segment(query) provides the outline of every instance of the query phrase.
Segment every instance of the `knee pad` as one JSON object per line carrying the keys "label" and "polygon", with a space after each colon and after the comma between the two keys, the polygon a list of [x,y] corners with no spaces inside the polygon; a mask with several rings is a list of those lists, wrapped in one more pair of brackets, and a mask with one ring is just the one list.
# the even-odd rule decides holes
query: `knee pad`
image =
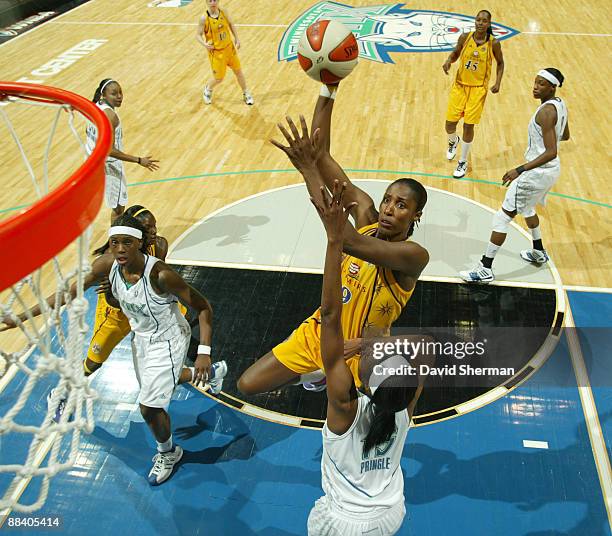
{"label": "knee pad", "polygon": [[509,225],[513,218],[507,215],[503,210],[499,209],[493,217],[492,222],[492,230],[499,233],[507,234],[508,229]]}

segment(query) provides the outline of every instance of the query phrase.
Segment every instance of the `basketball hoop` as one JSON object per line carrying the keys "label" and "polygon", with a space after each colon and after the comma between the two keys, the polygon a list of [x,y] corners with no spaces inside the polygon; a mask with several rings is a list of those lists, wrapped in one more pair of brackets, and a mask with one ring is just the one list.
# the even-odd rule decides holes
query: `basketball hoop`
{"label": "basketball hoop", "polygon": [[[0,98],[16,97],[22,100],[54,106],[69,110],[76,110],[97,126],[98,130],[97,144],[89,158],[61,185],[21,212],[0,223],[0,264],[2,268],[0,275],[0,290],[7,288],[46,262],[81,235],[95,218],[101,206],[104,189],[104,163],[110,149],[111,137],[110,124],[103,111],[90,101],[76,94],[60,89],[32,84],[7,82],[0,82]],[[13,255],[20,251],[19,263],[9,262],[8,255]],[[55,230],[52,235],[40,232],[45,227]]]}
{"label": "basketball hoop", "polygon": [[[26,208],[0,222],[0,320],[7,317],[17,324],[18,329],[0,334],[0,391],[9,390],[11,402],[0,402],[0,438],[8,445],[12,436],[32,435],[25,461],[3,454],[0,468],[0,527],[12,509],[28,513],[40,508],[46,499],[51,476],[74,465],[81,432],[94,430],[92,402],[95,395],[83,375],[82,363],[87,327],[84,322],[87,306],[83,288],[84,277],[89,271],[89,228],[101,206],[104,189],[104,163],[111,146],[111,125],[103,111],[90,101],[78,95],[61,89],[26,83],[0,82],[0,137],[4,154],[10,150],[9,136],[15,141],[16,150],[12,156],[15,167],[6,171],[11,179],[19,178],[23,169],[15,163],[22,161],[33,186],[34,198]],[[37,175],[32,164],[39,156],[26,154],[25,143],[17,132],[24,121],[29,128],[27,134],[42,146],[38,133],[45,125],[34,117],[37,110],[50,116],[50,127],[42,157],[43,172]],[[67,164],[79,151],[87,158],[59,185],[49,185],[53,175],[49,162]],[[91,154],[87,157],[84,143],[75,126],[75,119],[93,123],[97,130],[97,142]],[[39,486],[29,504],[21,504],[22,493],[32,479],[38,479]],[[49,409],[42,411],[36,402],[49,391],[54,386]],[[52,405],[65,398],[65,413],[54,423],[55,410]],[[28,310],[34,304],[40,306],[42,325],[37,325]],[[49,155],[57,137],[61,138],[62,151],[53,161]],[[55,306],[49,306],[45,300],[51,289],[55,292]],[[77,289],[76,298],[70,297],[70,286],[74,283]],[[76,151],[71,152],[67,142],[76,140]],[[18,315],[25,310],[28,321],[20,322]],[[14,477],[7,487],[5,475],[13,473]],[[68,128],[59,120],[68,117]],[[65,308],[60,307],[62,297],[66,303]]]}

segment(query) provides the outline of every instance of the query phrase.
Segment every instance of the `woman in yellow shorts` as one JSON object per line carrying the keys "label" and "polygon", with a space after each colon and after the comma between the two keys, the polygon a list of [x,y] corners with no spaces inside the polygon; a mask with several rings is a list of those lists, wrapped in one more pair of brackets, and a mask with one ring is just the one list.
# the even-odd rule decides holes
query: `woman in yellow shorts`
{"label": "woman in yellow shorts", "polygon": [[[445,127],[448,138],[447,160],[454,159],[461,141],[461,155],[453,175],[454,178],[462,178],[466,174],[468,163],[468,156],[474,137],[474,125],[479,124],[487,95],[493,56],[496,61],[496,80],[491,89],[491,93],[498,93],[504,72],[504,61],[500,42],[493,37],[491,26],[491,12],[481,9],[475,20],[475,31],[463,34],[459,38],[456,46],[443,65],[444,72],[448,75],[452,63],[459,60],[459,64],[449,97]],[[457,123],[463,117],[463,139],[459,138],[456,133]]]}
{"label": "woman in yellow shorts", "polygon": [[[237,52],[240,47],[240,43],[235,27],[226,11],[220,9],[218,0],[206,0],[207,12],[200,18],[196,35],[197,41],[207,49],[213,76],[203,88],[203,99],[206,104],[212,104],[212,89],[223,81],[228,66],[232,69],[243,92],[244,102],[248,105],[254,105],[254,100],[248,89]],[[235,44],[232,40],[231,33],[235,39]]]}
{"label": "woman in yellow shorts", "polygon": [[[101,367],[112,351],[131,330],[128,319],[120,309],[109,305],[104,294],[105,286],[101,286],[98,292],[98,296],[93,334],[84,364],[84,371],[86,376],[90,375]],[[143,225],[147,231],[147,250],[149,254],[164,261],[168,250],[168,241],[164,237],[157,235],[156,220],[152,212],[140,205],[135,205],[128,208],[124,213],[138,219]],[[102,255],[109,249],[108,241],[101,247],[94,251],[94,255]],[[183,305],[178,304],[183,314],[187,311]]]}
{"label": "woman in yellow shorts", "polygon": [[[427,199],[426,190],[417,180],[405,178],[398,179],[388,187],[378,209],[368,194],[353,184],[329,153],[331,118],[337,87],[322,86],[314,114],[312,128],[313,136],[309,135],[305,120],[301,117],[301,135],[292,121],[288,119],[290,134],[284,126],[278,125],[290,146],[288,148],[273,140],[274,145],[283,150],[303,177],[312,198],[319,198],[321,186],[331,190],[336,179],[347,184],[342,201],[355,221],[355,226],[347,224],[344,239],[342,269],[342,291],[343,295],[342,328],[345,341],[362,337],[364,333],[380,334],[390,328],[412,295],[417,281],[429,258],[427,250],[409,238],[421,216]],[[243,394],[250,395],[270,391],[289,384],[312,382],[323,377],[315,372],[323,369],[320,347],[321,316],[319,308],[297,328],[288,338],[262,357],[244,372],[238,382],[238,387]],[[361,385],[357,371],[360,356],[355,355],[346,360],[354,376],[357,387]]]}

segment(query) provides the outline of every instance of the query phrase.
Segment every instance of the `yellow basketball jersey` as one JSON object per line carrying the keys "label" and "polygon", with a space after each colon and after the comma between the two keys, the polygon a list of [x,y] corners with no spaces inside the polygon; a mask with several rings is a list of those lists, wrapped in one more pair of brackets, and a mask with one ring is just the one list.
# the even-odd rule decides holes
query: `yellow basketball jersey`
{"label": "yellow basketball jersey", "polygon": [[483,45],[477,45],[474,38],[474,32],[470,32],[463,47],[460,58],[460,64],[457,72],[456,79],[457,83],[467,86],[475,87],[488,85],[491,73],[492,60],[493,56],[492,48],[493,40],[492,35]]}
{"label": "yellow basketball jersey", "polygon": [[[341,273],[343,306],[341,319],[344,340],[361,337],[364,329],[373,327],[387,330],[399,316],[412,294],[414,289],[407,291],[399,285],[390,269],[377,266],[358,258],[346,254],[342,260]],[[379,223],[375,223],[357,230],[361,234],[371,236],[375,235]],[[320,322],[320,308],[313,316]]]}
{"label": "yellow basketball jersey", "polygon": [[206,17],[204,28],[205,37],[208,42],[212,42],[215,49],[220,50],[232,44],[229,23],[223,11],[219,9],[219,14],[217,18],[212,17],[207,11],[204,16]]}

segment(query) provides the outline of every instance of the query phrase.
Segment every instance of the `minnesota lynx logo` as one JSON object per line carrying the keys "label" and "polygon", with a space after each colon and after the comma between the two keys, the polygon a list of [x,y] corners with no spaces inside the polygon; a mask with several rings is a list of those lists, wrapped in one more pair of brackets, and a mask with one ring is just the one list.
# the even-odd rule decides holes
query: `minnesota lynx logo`
{"label": "minnesota lynx logo", "polygon": [[[299,40],[308,26],[320,19],[333,19],[343,23],[352,31],[357,39],[360,58],[386,63],[394,63],[388,53],[395,52],[428,52],[449,51],[454,48],[460,35],[474,29],[474,17],[459,14],[435,11],[402,9],[403,4],[393,4],[362,7],[353,7],[330,1],[322,1],[313,6],[294,21],[285,32],[278,49],[278,61],[290,61],[296,59]],[[519,31],[493,22],[492,29],[495,37],[500,40],[515,36]]]}

